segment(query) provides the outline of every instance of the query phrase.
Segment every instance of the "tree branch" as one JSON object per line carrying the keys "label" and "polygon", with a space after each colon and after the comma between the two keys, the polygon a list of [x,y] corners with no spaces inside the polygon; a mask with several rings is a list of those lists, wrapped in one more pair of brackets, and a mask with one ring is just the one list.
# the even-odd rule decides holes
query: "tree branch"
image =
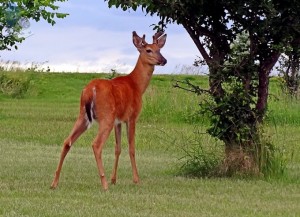
{"label": "tree branch", "polygon": [[212,59],[209,55],[205,49],[203,45],[200,41],[199,37],[201,36],[199,35],[192,30],[190,26],[185,23],[182,24],[183,26],[187,31],[194,42],[199,51],[204,59],[208,65],[211,63],[212,63]]}
{"label": "tree branch", "polygon": [[[203,89],[198,86],[194,85],[187,80],[183,81],[176,80],[175,83],[174,85],[173,83],[173,87],[176,88],[183,89],[183,90],[195,93],[198,95],[200,95],[204,93],[210,94],[210,91],[205,89]],[[183,84],[188,86],[192,88],[187,88],[180,85],[181,84]]]}

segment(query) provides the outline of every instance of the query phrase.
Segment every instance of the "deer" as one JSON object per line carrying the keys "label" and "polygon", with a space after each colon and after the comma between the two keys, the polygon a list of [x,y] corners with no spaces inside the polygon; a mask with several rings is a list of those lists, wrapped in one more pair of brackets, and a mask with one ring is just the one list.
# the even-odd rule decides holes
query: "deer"
{"label": "deer", "polygon": [[98,132],[92,144],[92,146],[102,187],[104,190],[108,190],[108,183],[105,174],[102,158],[102,152],[104,145],[114,127],[115,139],[115,156],[111,179],[111,184],[116,184],[118,163],[121,152],[121,131],[122,123],[126,124],[130,160],[132,169],[133,181],[136,184],[140,182],[135,159],[135,137],[136,123],[142,108],[142,97],[146,90],[149,84],[156,65],[163,66],[168,62],[160,53],[160,49],[164,47],[167,35],[162,32],[158,32],[153,35],[153,44],[148,44],[145,39],[145,34],[140,38],[134,30],[132,36],[133,43],[139,52],[139,56],[136,64],[132,72],[127,75],[116,77],[110,80],[106,79],[96,79],[92,80],[86,85],[82,91],[80,101],[80,111],[78,117],[70,134],[64,141],[60,156],[60,158],[51,187],[51,189],[55,189],[58,185],[61,172],[65,157],[75,142],[91,125],[94,121],[98,123]]}

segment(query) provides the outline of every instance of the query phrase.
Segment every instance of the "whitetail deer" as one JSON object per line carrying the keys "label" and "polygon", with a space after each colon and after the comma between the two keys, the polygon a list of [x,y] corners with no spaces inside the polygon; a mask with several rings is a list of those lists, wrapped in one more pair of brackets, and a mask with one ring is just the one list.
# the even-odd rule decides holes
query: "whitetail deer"
{"label": "whitetail deer", "polygon": [[112,184],[116,184],[118,162],[121,151],[121,123],[124,122],[127,128],[127,134],[129,146],[129,152],[133,175],[133,182],[138,184],[139,180],[135,158],[135,132],[136,122],[142,107],[142,96],[149,84],[155,65],[165,65],[168,61],[160,54],[160,49],[164,46],[167,36],[161,32],[156,33],[153,37],[153,44],[148,44],[145,40],[145,34],[141,39],[134,30],[133,35],[133,43],[140,53],[138,60],[134,69],[131,73],[125,76],[117,77],[111,80],[99,79],[92,80],[82,91],[80,105],[80,112],[76,122],[70,134],[64,142],[59,162],[51,188],[55,189],[58,185],[60,174],[64,160],[71,147],[81,134],[89,127],[93,120],[97,121],[99,125],[98,133],[92,145],[102,186],[104,190],[108,189],[108,184],[105,175],[102,160],[102,149],[113,127],[115,131],[115,160],[111,180]]}

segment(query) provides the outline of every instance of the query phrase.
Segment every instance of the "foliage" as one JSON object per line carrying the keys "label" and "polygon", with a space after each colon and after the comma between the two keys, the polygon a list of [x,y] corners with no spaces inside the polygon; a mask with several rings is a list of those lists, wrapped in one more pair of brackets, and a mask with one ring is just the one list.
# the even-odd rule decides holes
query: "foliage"
{"label": "foliage", "polygon": [[0,72],[12,73],[13,72],[25,72],[23,71],[32,72],[50,72],[50,70],[49,66],[46,65],[47,61],[43,62],[35,62],[24,64],[23,64],[18,61],[12,61],[8,60],[6,61],[0,60]]}
{"label": "foliage", "polygon": [[4,94],[13,98],[20,98],[24,97],[28,90],[30,86],[30,79],[28,78],[22,78],[9,76],[1,73],[0,76],[0,92]]}
{"label": "foliage", "polygon": [[56,12],[59,8],[54,2],[63,2],[67,0],[45,0],[41,1],[25,0],[17,0],[13,1],[9,0],[5,0],[0,3],[0,50],[10,50],[13,48],[17,49],[17,43],[21,43],[25,38],[22,34],[22,30],[29,27],[30,18],[37,22],[43,19],[50,24],[53,25],[56,23],[55,18],[64,18],[68,15],[66,13],[62,13]]}
{"label": "foliage", "polygon": [[285,52],[281,56],[279,60],[279,65],[280,66],[276,67],[279,72],[279,76],[282,78],[281,81],[282,88],[284,92],[288,93],[291,97],[296,97],[299,89],[300,81],[300,62],[299,45],[295,44],[292,46],[288,47]]}
{"label": "foliage", "polygon": [[256,74],[251,72],[256,70],[257,66],[252,64],[251,60],[244,58],[249,55],[249,47],[248,34],[245,33],[237,36],[237,40],[232,43],[231,48],[231,52],[228,59],[224,64],[222,71],[222,96],[217,100],[212,99],[212,100],[201,104],[203,112],[210,112],[212,127],[207,130],[214,137],[218,138],[226,143],[227,146],[233,146],[240,145],[242,146],[251,144],[256,138],[257,115],[255,109],[257,90],[258,86],[257,83],[258,79]]}
{"label": "foliage", "polygon": [[240,146],[244,147],[249,145],[258,139],[257,130],[257,117],[255,111],[256,98],[258,85],[257,84],[257,74],[252,73],[258,66],[251,64],[251,61],[245,63],[245,56],[249,56],[249,46],[248,33],[244,33],[237,36],[237,39],[231,44],[231,52],[228,59],[224,64],[222,71],[222,77],[220,78],[222,82],[222,96],[215,100],[214,96],[210,91],[202,89],[198,86],[193,85],[188,81],[180,83],[187,86],[187,90],[194,92],[199,95],[205,93],[208,98],[200,103],[201,113],[210,115],[211,127],[207,130],[210,135],[225,142],[226,146]]}
{"label": "foliage", "polygon": [[110,71],[106,77],[108,79],[112,79],[118,76],[119,76],[119,74],[117,70],[115,69],[110,69]]}
{"label": "foliage", "polygon": [[218,171],[218,167],[223,158],[221,147],[218,143],[209,144],[207,143],[211,143],[211,138],[207,141],[203,141],[203,133],[198,130],[188,137],[185,135],[179,147],[183,153],[180,159],[179,159],[182,163],[179,174],[189,177],[210,177],[215,176]]}
{"label": "foliage", "polygon": [[264,175],[266,179],[273,178],[278,178],[280,179],[286,177],[289,154],[286,153],[284,145],[277,147],[274,145],[268,135],[261,129],[259,133],[263,134],[260,138],[259,144],[256,144],[255,151],[256,151],[255,156],[257,159],[259,170]]}
{"label": "foliage", "polygon": [[[209,68],[209,92],[211,99],[205,109],[211,113],[211,119],[212,127],[207,131],[213,136],[222,140],[225,144],[225,150],[236,149],[233,147],[242,147],[245,151],[252,150],[259,139],[258,128],[266,116],[268,98],[269,76],[271,70],[277,61],[281,53],[289,44],[300,42],[300,2],[293,0],[282,1],[274,0],[263,1],[249,0],[245,1],[233,0],[175,0],[165,1],[157,0],[153,1],[145,0],[132,1],[122,0],[108,0],[109,6],[121,7],[124,11],[130,8],[135,10],[140,6],[147,14],[160,16],[160,21],[155,28],[165,28],[168,23],[174,22],[183,26],[191,37],[203,58],[198,63],[205,62]],[[187,84],[191,91],[198,94],[205,92],[199,86]],[[243,33],[245,37],[242,42],[247,47],[238,47],[237,43]]]}

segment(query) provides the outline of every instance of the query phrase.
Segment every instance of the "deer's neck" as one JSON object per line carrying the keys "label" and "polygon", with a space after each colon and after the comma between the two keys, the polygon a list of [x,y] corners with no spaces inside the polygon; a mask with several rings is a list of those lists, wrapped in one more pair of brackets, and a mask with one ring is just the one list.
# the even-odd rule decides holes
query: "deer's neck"
{"label": "deer's neck", "polygon": [[130,74],[129,76],[132,78],[133,82],[134,82],[141,93],[142,94],[144,93],[148,86],[150,82],[154,69],[154,65],[150,65],[146,63],[143,62],[140,57],[139,58],[136,65],[134,69]]}

